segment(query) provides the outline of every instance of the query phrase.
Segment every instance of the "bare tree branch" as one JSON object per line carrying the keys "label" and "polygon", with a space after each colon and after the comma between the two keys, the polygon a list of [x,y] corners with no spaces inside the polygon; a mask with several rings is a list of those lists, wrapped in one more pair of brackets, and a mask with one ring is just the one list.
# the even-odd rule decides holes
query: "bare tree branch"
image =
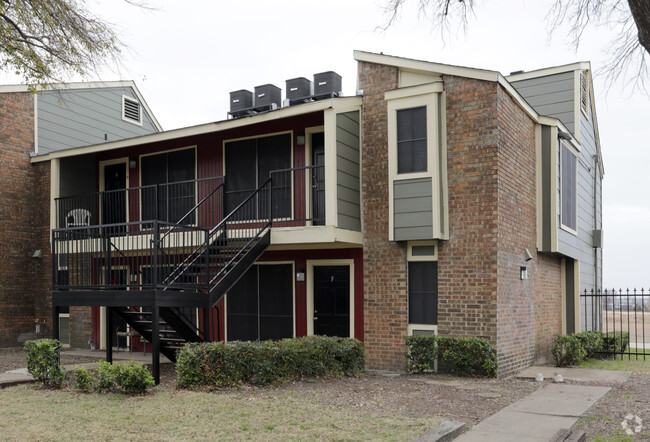
{"label": "bare tree branch", "polygon": [[[568,34],[574,50],[578,48],[588,27],[606,27],[614,30],[619,37],[606,48],[609,54],[609,60],[599,74],[605,74],[607,84],[611,86],[616,80],[630,78],[633,91],[639,89],[647,92],[646,83],[649,76],[647,58],[650,53],[650,0],[555,0],[548,12],[546,18],[549,28],[549,38],[565,24],[569,26]],[[417,2],[420,16],[433,17],[432,24],[434,29],[446,30],[451,20],[456,20],[465,28],[467,24],[468,14],[473,13],[475,0],[412,0]],[[394,24],[407,0],[387,0],[385,9],[389,17],[388,22],[381,29],[386,29]]]}

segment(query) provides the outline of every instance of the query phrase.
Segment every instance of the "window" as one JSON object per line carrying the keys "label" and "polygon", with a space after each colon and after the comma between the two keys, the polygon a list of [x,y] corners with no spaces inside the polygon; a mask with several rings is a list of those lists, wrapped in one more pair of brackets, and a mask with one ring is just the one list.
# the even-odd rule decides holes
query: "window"
{"label": "window", "polygon": [[588,118],[589,114],[589,103],[590,105],[589,96],[589,78],[588,71],[580,71],[580,100],[581,110]]}
{"label": "window", "polygon": [[[226,202],[227,213],[235,208],[270,178],[270,171],[291,168],[291,133],[227,142],[225,146]],[[273,218],[282,218],[291,216],[290,187],[274,188],[273,201]],[[268,193],[260,193],[253,201],[255,216],[259,219],[268,218]]]}
{"label": "window", "polygon": [[573,231],[577,231],[577,156],[565,142],[561,142],[561,156],[560,160],[561,168],[561,225]]}
{"label": "window", "polygon": [[398,174],[404,173],[427,172],[427,149],[426,106],[416,108],[397,110],[397,170]]}
{"label": "window", "polygon": [[252,340],[274,340],[293,337],[293,264],[262,264],[252,266],[228,293],[227,298],[227,337],[229,341],[239,340],[243,341]]}
{"label": "window", "polygon": [[[170,222],[177,222],[193,208],[195,203],[195,149],[191,148],[141,157],[141,183],[142,187],[151,186],[142,189],[142,220],[150,220],[154,219]],[[194,223],[195,215],[191,214],[184,222],[191,224]]]}
{"label": "window", "polygon": [[130,122],[135,124],[142,125],[142,121],[141,108],[140,103],[136,100],[132,98],[126,96],[122,96],[122,119]]}
{"label": "window", "polygon": [[437,261],[415,261],[408,263],[408,292],[409,324],[414,324],[437,325],[437,320],[438,288]]}

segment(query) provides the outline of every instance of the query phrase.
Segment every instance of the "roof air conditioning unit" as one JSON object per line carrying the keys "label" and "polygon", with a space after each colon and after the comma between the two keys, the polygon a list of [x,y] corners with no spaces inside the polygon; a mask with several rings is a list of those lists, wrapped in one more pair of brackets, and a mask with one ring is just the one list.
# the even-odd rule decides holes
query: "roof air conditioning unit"
{"label": "roof air conditioning unit", "polygon": [[313,93],[313,83],[306,78],[302,77],[286,80],[286,97],[290,104],[294,104],[309,101]]}
{"label": "roof air conditioning unit", "polygon": [[[281,106],[281,89],[275,85],[269,84],[264,85],[256,86],[255,88],[254,106],[257,111],[275,109]],[[269,108],[267,109],[258,109],[259,108]]]}
{"label": "roof air conditioning unit", "polygon": [[333,71],[328,71],[320,73],[314,74],[314,92],[313,94],[315,99],[324,98],[335,97],[341,94],[342,77]]}
{"label": "roof air conditioning unit", "polygon": [[247,90],[239,90],[230,92],[230,113],[244,110],[253,107],[253,93]]}

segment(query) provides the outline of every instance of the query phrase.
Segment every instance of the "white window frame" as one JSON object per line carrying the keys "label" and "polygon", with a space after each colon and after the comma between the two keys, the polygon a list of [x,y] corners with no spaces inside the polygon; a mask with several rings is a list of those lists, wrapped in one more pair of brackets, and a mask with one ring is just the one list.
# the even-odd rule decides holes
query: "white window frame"
{"label": "white window frame", "polygon": [[[438,209],[442,207],[442,199],[446,201],[447,184],[446,165],[446,134],[444,130],[439,134],[438,122],[441,118],[444,122],[445,102],[442,83],[438,82],[386,91],[385,98],[387,104],[388,136],[389,212],[389,240],[394,241],[394,199],[393,190],[395,181],[410,180],[421,178],[430,178],[432,187],[433,226],[431,234],[432,238],[447,238],[448,223],[446,209],[444,226],[441,225]],[[403,173],[397,174],[397,111],[425,106],[426,110],[427,170],[423,172]],[[440,167],[442,161],[445,167]],[[439,115],[440,110],[444,115]]]}
{"label": "white window frame", "polygon": [[[577,236],[578,232],[578,165],[579,161],[578,152],[572,147],[570,143],[560,140],[559,145],[560,183],[559,208],[560,228],[572,234]],[[564,169],[563,164],[563,150],[565,146],[569,154],[573,155],[575,159],[574,178],[574,185],[575,191],[573,196],[574,200],[575,218],[575,229],[563,223],[564,192],[565,178],[563,172]]]}
{"label": "white window frame", "polygon": [[[143,124],[142,119],[143,121],[143,107],[141,103],[136,99],[130,96],[126,95],[122,95],[122,120],[136,125],[142,126]],[[138,105],[139,113],[138,111],[139,120],[135,120],[126,116],[126,99]]]}
{"label": "white window frame", "polygon": [[[408,271],[408,263],[413,262],[438,262],[438,240],[433,240],[431,241],[408,241],[407,252],[407,273]],[[408,272],[407,275],[407,335],[411,336],[416,331],[431,331],[434,335],[438,335],[438,324],[418,324],[409,322],[409,315],[408,308],[409,302]],[[431,255],[418,255],[414,256],[412,251],[414,246],[434,246],[434,253]]]}

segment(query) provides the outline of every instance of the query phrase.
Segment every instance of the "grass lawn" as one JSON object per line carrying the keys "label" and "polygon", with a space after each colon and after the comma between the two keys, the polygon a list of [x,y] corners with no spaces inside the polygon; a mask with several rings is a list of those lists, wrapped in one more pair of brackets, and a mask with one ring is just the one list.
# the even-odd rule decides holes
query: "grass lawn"
{"label": "grass lawn", "polygon": [[[627,355],[619,355],[614,359],[589,359],[581,362],[580,366],[584,368],[591,368],[608,370],[631,371],[650,372],[650,354],[645,357],[645,361],[643,360],[643,356]],[[650,353],[650,350],[646,349],[644,353]],[[633,348],[632,351],[637,352]]]}
{"label": "grass lawn", "polygon": [[58,440],[103,439],[135,440],[242,439],[266,440],[287,439],[302,440],[306,439],[409,440],[440,424],[443,418],[414,419],[401,416],[397,410],[393,416],[376,416],[354,412],[346,407],[336,407],[320,404],[315,396],[292,393],[276,393],[272,390],[262,390],[259,395],[241,395],[236,392],[209,393],[169,390],[160,390],[144,396],[128,396],[117,394],[82,394],[67,390],[59,391],[47,390],[33,384],[12,387],[0,390],[0,438],[4,440]]}

